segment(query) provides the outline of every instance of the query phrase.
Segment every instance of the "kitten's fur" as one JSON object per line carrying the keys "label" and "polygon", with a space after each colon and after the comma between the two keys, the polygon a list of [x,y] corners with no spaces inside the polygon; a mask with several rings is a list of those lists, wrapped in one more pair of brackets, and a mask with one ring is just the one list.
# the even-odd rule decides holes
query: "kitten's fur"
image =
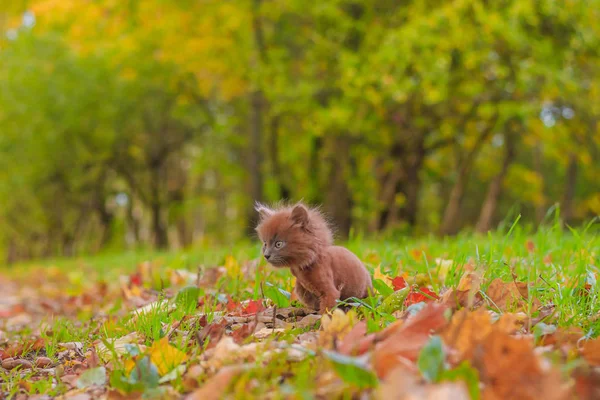
{"label": "kitten's fur", "polygon": [[363,298],[367,297],[372,287],[370,274],[359,259],[351,252],[343,247],[333,245],[333,234],[326,221],[318,210],[299,203],[294,206],[286,206],[273,209],[261,204],[255,206],[261,218],[256,230],[263,244],[262,252],[269,263],[276,267],[290,267],[292,273],[296,278],[295,293],[302,303],[323,313],[335,306],[337,298],[342,300],[352,297]]}

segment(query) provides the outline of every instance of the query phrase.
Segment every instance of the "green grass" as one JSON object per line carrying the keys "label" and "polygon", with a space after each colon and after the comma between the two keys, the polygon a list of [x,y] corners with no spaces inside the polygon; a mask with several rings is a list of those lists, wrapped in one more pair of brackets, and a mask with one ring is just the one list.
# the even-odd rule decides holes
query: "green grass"
{"label": "green grass", "polygon": [[[289,271],[265,267],[264,260],[248,279],[239,279],[228,273],[218,278],[212,285],[201,288],[197,294],[206,301],[197,309],[179,299],[176,308],[175,295],[181,287],[191,283],[196,273],[227,264],[227,258],[243,268],[251,260],[260,259],[259,244],[246,243],[231,247],[216,249],[192,249],[185,251],[161,253],[156,252],[107,254],[91,257],[34,262],[0,269],[1,274],[13,280],[63,304],[67,298],[81,298],[86,293],[93,297],[89,302],[51,318],[47,315],[35,315],[31,325],[15,330],[8,326],[1,327],[9,337],[7,345],[24,340],[31,335],[44,337],[45,347],[35,352],[24,350],[22,356],[31,360],[38,356],[47,356],[57,364],[63,365],[61,342],[82,342],[84,354],[100,342],[106,343],[136,331],[139,343],[150,346],[166,335],[174,324],[181,323],[181,328],[171,336],[171,344],[189,354],[188,364],[202,357],[203,347],[186,348],[190,338],[182,333],[198,328],[188,316],[200,313],[205,314],[208,323],[212,322],[219,304],[227,303],[227,295],[235,301],[262,299],[265,292],[273,301],[288,301],[284,293],[292,290],[292,278]],[[597,225],[592,224],[576,230],[563,230],[558,225],[541,229],[533,233],[516,224],[506,227],[506,231],[483,236],[464,234],[446,240],[433,237],[375,240],[352,239],[346,245],[365,262],[372,273],[376,268],[389,277],[403,275],[431,288],[435,293],[457,286],[466,264],[472,263],[484,271],[484,292],[494,278],[511,281],[514,273],[518,281],[531,283],[530,294],[544,305],[555,305],[555,311],[547,323],[562,327],[581,327],[588,338],[600,335],[600,306],[596,281],[600,259],[600,242]],[[281,355],[271,358],[266,369],[258,356],[254,362],[258,367],[243,374],[230,388],[233,394],[256,395],[274,390],[282,396],[293,393],[299,398],[310,398],[318,388],[314,387],[315,378],[331,370],[329,364],[320,363],[317,355],[310,356],[299,362],[292,362]],[[143,283],[144,293],[167,301],[134,318],[120,291],[119,276],[134,274],[140,263],[151,261],[151,268]],[[1,392],[13,396],[16,392],[59,394],[69,389],[65,384],[52,385],[52,379],[46,376],[38,376],[35,369],[24,376],[17,370],[0,370]],[[142,361],[134,354],[113,361],[108,386],[126,391],[139,389],[141,385],[156,385],[151,381],[123,382],[127,372],[127,360]],[[359,313],[366,320],[369,331],[378,331],[394,320],[394,316],[377,311],[382,296],[375,296],[364,301]],[[173,269],[190,271],[189,281],[173,287],[171,279]],[[187,391],[181,377],[161,386],[170,386],[181,393]],[[98,283],[102,281],[107,282],[109,293],[105,296],[98,295]],[[281,337],[290,342],[302,331],[294,330]],[[342,392],[350,396],[358,389],[349,384]],[[592,285],[588,295],[581,296],[586,283]],[[203,382],[205,374],[195,378]]]}

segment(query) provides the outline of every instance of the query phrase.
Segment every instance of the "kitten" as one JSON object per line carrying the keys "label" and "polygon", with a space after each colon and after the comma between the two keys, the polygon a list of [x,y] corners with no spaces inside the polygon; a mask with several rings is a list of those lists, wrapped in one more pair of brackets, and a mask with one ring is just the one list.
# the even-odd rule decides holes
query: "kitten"
{"label": "kitten", "polygon": [[318,210],[307,207],[300,203],[292,207],[284,207],[273,209],[257,203],[256,208],[260,216],[260,221],[256,229],[259,237],[263,243],[262,252],[266,260],[275,267],[289,267],[296,280],[295,293],[302,303],[309,307],[319,310],[321,314],[334,307],[338,299],[344,300],[350,297],[364,298],[368,296],[372,286],[370,274],[357,256],[345,248],[333,245],[333,234],[326,221]]}

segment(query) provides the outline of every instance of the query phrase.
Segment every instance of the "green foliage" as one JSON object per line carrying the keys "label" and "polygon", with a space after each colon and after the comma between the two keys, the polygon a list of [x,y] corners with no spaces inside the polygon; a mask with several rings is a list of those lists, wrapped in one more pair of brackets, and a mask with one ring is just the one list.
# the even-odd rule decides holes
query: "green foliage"
{"label": "green foliage", "polygon": [[345,382],[356,386],[360,388],[372,388],[377,386],[378,382],[376,375],[369,368],[367,361],[365,357],[354,357],[348,356],[331,351],[323,350],[323,352],[329,361],[331,361],[337,373]]}
{"label": "green foliage", "polygon": [[442,347],[442,342],[439,336],[433,336],[423,348],[420,353],[416,364],[426,380],[433,383],[437,382],[442,374],[444,369],[445,354]]}
{"label": "green foliage", "polygon": [[152,0],[143,2],[36,0],[0,6],[0,241],[0,250],[9,261],[45,256],[83,254],[107,248],[188,246],[218,242],[228,244],[248,235],[256,218],[250,205],[256,200],[302,199],[323,205],[337,226],[339,237],[385,232],[391,235],[434,232],[449,234],[473,227],[483,234],[498,225],[504,215],[517,209],[527,223],[539,224],[547,211],[559,202],[563,220],[572,226],[600,214],[598,109],[599,32],[597,17],[598,0],[567,3],[530,0],[489,4],[482,0],[438,3],[422,0],[401,4],[383,0],[332,0],[308,4],[304,1],[181,2]]}

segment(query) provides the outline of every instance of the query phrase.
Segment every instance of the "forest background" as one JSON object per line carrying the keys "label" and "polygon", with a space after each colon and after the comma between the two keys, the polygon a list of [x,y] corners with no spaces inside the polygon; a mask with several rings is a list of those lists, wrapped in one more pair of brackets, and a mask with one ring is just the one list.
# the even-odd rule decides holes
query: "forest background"
{"label": "forest background", "polygon": [[300,200],[322,205],[336,226],[338,238],[434,234],[451,235],[463,230],[484,233],[520,216],[521,222],[534,228],[552,213],[568,225],[578,225],[600,215],[600,5],[597,0],[440,1],[346,0],[309,1],[299,0],[94,0],[9,0],[0,4],[0,255],[6,262],[145,247],[174,249],[235,242],[249,238],[255,223],[254,201]]}

